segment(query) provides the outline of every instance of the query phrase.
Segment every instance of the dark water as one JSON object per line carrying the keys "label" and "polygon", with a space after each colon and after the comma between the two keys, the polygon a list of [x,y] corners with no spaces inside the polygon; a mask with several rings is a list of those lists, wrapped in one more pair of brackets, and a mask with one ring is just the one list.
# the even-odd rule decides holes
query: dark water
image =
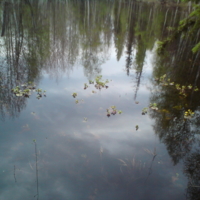
{"label": "dark water", "polygon": [[[199,41],[199,35],[193,39],[186,34],[185,39],[181,37],[172,42],[163,55],[156,55],[157,41],[166,38],[170,33],[170,27],[177,26],[179,21],[188,15],[189,9],[185,7],[172,4],[146,3],[118,0],[120,1],[80,1],[69,1],[5,1],[1,4],[0,76],[0,156],[1,160],[0,171],[0,200],[40,199],[45,200],[134,200],[163,200],[200,199],[200,171],[199,102],[200,96],[197,90],[200,86],[199,75],[199,54],[192,54],[190,48],[195,40]],[[42,90],[39,94],[32,88],[29,97],[18,96],[11,91],[18,86],[24,90],[23,84],[31,85]],[[107,88],[95,85],[95,79],[102,74],[101,82],[106,83]],[[193,111],[194,115],[183,117],[189,108]],[[159,78],[166,73],[166,78]],[[76,99],[71,95],[77,93]],[[182,89],[177,89],[176,83]],[[46,97],[42,91],[46,90]],[[89,84],[90,79],[94,84]],[[111,106],[117,107],[112,110]]]}

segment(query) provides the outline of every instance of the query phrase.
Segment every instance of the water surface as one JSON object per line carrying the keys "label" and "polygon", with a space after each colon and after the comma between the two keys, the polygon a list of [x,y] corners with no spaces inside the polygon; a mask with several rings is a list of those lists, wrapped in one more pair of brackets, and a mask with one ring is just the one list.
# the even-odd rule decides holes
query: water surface
{"label": "water surface", "polygon": [[[188,15],[188,8],[175,5],[164,5],[157,3],[152,3],[125,1],[94,1],[21,1],[17,2],[7,1],[2,3],[1,12],[1,31],[0,86],[0,111],[1,115],[0,128],[1,163],[0,168],[1,180],[0,199],[41,199],[45,200],[56,199],[82,200],[124,199],[128,200],[137,199],[143,200],[154,199],[163,200],[198,199],[200,185],[199,168],[199,92],[194,90],[200,86],[199,77],[198,55],[194,55],[187,49],[193,42],[179,38],[171,44],[162,56],[156,54],[157,42],[170,34],[169,27],[176,26],[181,19]],[[17,96],[11,91],[18,86],[22,89],[24,84],[31,85],[41,89],[40,97],[34,89],[29,97]],[[184,90],[184,95],[179,93],[176,88],[176,84],[187,87],[191,84],[192,89]],[[106,87],[96,88],[95,83],[99,75],[104,84],[107,79]],[[184,118],[184,114],[189,109],[196,113],[190,118]],[[117,113],[113,115],[111,106],[116,106]],[[165,73],[167,78],[160,79]],[[108,118],[107,108],[111,114]],[[153,103],[156,109],[150,108]],[[71,95],[77,93],[76,98]],[[46,96],[42,95],[45,89]],[[148,113],[143,113],[145,108]],[[94,80],[94,84],[89,83]],[[88,87],[84,88],[86,83]]]}

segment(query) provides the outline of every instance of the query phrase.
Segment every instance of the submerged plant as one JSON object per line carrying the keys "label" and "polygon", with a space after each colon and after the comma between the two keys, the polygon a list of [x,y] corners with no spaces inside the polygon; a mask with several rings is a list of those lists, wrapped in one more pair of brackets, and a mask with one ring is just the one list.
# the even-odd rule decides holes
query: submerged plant
{"label": "submerged plant", "polygon": [[137,124],[136,127],[135,125],[136,131],[140,128],[139,127]]}

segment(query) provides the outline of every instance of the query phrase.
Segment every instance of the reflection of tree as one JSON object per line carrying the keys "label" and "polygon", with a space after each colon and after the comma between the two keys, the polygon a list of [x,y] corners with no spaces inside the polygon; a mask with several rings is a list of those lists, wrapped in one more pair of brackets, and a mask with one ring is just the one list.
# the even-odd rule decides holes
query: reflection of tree
{"label": "reflection of tree", "polygon": [[[64,72],[72,70],[77,61],[81,58],[85,70],[85,74],[89,77],[101,72],[100,65],[108,58],[108,53],[105,48],[109,49],[111,36],[111,18],[110,9],[105,2],[97,3],[96,1],[88,2],[84,12],[80,6],[81,14],[79,19],[85,19],[87,16],[87,24],[85,27],[85,21],[81,21],[81,24],[78,24],[77,18],[80,12],[73,12],[73,9],[78,9],[81,2],[75,2],[64,2],[58,1],[42,3],[38,1],[21,0],[16,2],[10,1],[5,1],[3,5],[2,26],[1,36],[3,37],[1,41],[1,47],[2,57],[0,61],[2,66],[0,70],[2,79],[1,80],[1,115],[5,117],[7,111],[12,116],[16,116],[25,105],[25,99],[21,98],[17,98],[11,93],[11,89],[18,85],[30,82],[38,82],[41,75],[41,71],[44,70],[51,75],[55,77]],[[94,8],[96,12],[90,15]],[[84,31],[80,29],[84,26]],[[100,7],[103,9],[98,9]]]}
{"label": "reflection of tree", "polygon": [[100,67],[105,61],[108,57],[108,49],[110,45],[111,35],[111,27],[112,29],[111,21],[112,23],[110,11],[111,7],[110,8],[111,3],[107,3],[100,1],[85,1],[79,3],[78,8],[77,13],[80,13],[79,19],[80,35],[80,46],[82,50],[81,55],[81,62],[84,67],[84,72],[87,77],[90,78],[101,72],[101,68]]}
{"label": "reflection of tree", "polygon": [[[188,97],[184,98],[179,96],[179,94],[174,91],[171,86],[161,86],[159,87],[154,87],[150,101],[157,104],[159,110],[151,110],[150,115],[155,121],[154,129],[156,134],[159,138],[161,142],[165,144],[169,154],[175,166],[177,164],[183,160],[184,162],[184,173],[187,175],[188,179],[187,198],[192,200],[199,198],[194,197],[199,193],[200,184],[199,169],[198,163],[199,155],[194,151],[195,147],[199,146],[199,142],[197,138],[200,133],[199,124],[200,126],[199,119],[200,119],[199,114],[198,103],[194,102],[192,98],[198,98],[198,94],[188,94]],[[190,119],[184,119],[184,112],[188,110],[188,107],[195,111],[195,115]],[[189,103],[192,102],[192,104]]]}
{"label": "reflection of tree", "polygon": [[136,16],[132,9],[134,8],[135,4],[131,4],[130,12],[128,20],[127,40],[127,48],[126,52],[127,56],[126,61],[126,69],[127,75],[129,75],[131,66],[132,64],[133,54],[132,56],[133,50],[133,46],[135,42],[135,34],[134,29],[136,21]]}
{"label": "reflection of tree", "polygon": [[196,150],[189,156],[185,159],[184,164],[184,172],[188,178],[189,182],[188,183],[188,188],[186,194],[187,199],[194,200],[199,200],[200,188],[200,151],[198,150]]}
{"label": "reflection of tree", "polygon": [[[30,81],[38,82],[41,75],[41,71],[44,70],[55,78],[64,72],[70,73],[76,63],[81,60],[81,63],[84,67],[84,72],[87,77],[90,78],[101,72],[101,65],[108,57],[111,44],[112,34],[114,34],[114,38],[117,60],[122,56],[123,48],[126,47],[126,70],[128,75],[133,64],[136,71],[136,94],[139,87],[142,75],[145,56],[147,50],[152,50],[156,38],[160,37],[160,31],[175,23],[174,20],[169,20],[165,19],[165,13],[174,16],[179,20],[179,15],[176,10],[165,8],[161,9],[153,4],[143,3],[134,3],[130,1],[126,3],[120,0],[115,2],[109,1],[50,1],[39,3],[39,1],[22,0],[14,3],[11,1],[4,1],[4,5],[2,8],[2,28],[1,35],[3,36],[2,45],[3,58],[1,59],[1,63],[4,68],[1,72],[3,77],[7,77],[6,80],[2,80],[2,85],[7,85],[9,91],[15,86]],[[194,78],[192,72],[190,78],[198,81],[198,72]],[[197,72],[194,64],[191,71]],[[184,56],[181,48],[181,56]],[[135,62],[133,61],[134,55],[135,52]],[[164,22],[165,26],[160,26]]]}
{"label": "reflection of tree", "polygon": [[[123,46],[122,40],[126,42],[126,55],[127,53],[126,62],[126,71],[128,76],[130,73],[130,69],[135,69],[136,76],[135,79],[135,92],[134,99],[136,99],[137,93],[139,89],[140,84],[143,71],[143,68],[147,50],[152,50],[156,40],[155,36],[160,37],[161,29],[163,28],[163,24],[165,24],[164,27],[165,29],[171,23],[169,20],[165,20],[164,15],[166,10],[172,17],[176,11],[172,9],[162,8],[162,10],[157,6],[153,5],[155,4],[150,5],[146,3],[132,3],[128,4],[128,16],[122,15],[124,6],[120,0],[117,5],[119,6],[115,8],[115,19],[114,23],[115,27],[115,43],[117,54],[117,59],[120,53]],[[121,20],[125,21],[124,17],[128,17],[126,21],[127,25],[126,26],[122,25]],[[127,27],[127,34],[125,39],[123,33],[124,27]],[[123,35],[120,38],[119,34]],[[134,53],[135,55],[135,61],[134,58]]]}
{"label": "reflection of tree", "polygon": [[[200,86],[199,78],[199,67],[196,62],[200,59],[197,55],[193,55],[189,52],[187,47],[193,44],[186,33],[186,39],[178,38],[168,46],[168,52],[166,52],[161,56],[155,56],[155,67],[153,73],[153,78],[152,82],[154,86],[151,90],[152,94],[150,100],[151,103],[156,103],[158,107],[158,111],[150,111],[150,115],[155,121],[154,129],[156,134],[158,135],[161,141],[166,145],[168,152],[171,157],[173,162],[175,165],[184,159],[184,171],[188,177],[188,192],[187,190],[188,199],[200,199],[195,197],[199,191],[199,188],[191,185],[192,175],[193,172],[192,168],[195,168],[195,162],[194,149],[197,144],[197,137],[200,133],[199,126],[199,104],[198,100],[200,94],[193,89],[186,92],[186,98],[175,89],[175,84],[179,84],[182,86],[192,85],[193,88]],[[166,73],[166,80],[169,79],[169,82],[174,82],[174,85],[167,85],[155,81],[153,80],[160,77]],[[184,113],[189,109],[195,112],[195,116],[191,119],[184,119]],[[167,27],[163,27],[164,33],[166,34]],[[198,177],[195,184],[199,185],[199,177]],[[168,26],[172,26],[174,22],[170,21]],[[179,14],[176,13],[176,17],[180,18]]]}
{"label": "reflection of tree", "polygon": [[[29,1],[21,1],[16,2],[10,1],[5,1],[4,4],[3,27],[2,31],[1,50],[3,52],[1,60],[1,64],[2,66],[0,70],[2,78],[1,81],[1,115],[5,117],[6,111],[12,117],[17,116],[21,110],[25,107],[25,99],[22,97],[17,97],[10,92],[15,86],[30,82],[37,82],[39,77],[41,68],[39,67],[43,64],[45,56],[44,51],[46,47],[45,37],[44,36],[45,28],[38,28],[43,26],[40,24],[38,15],[41,14],[35,10],[33,13],[33,6]],[[37,0],[33,3],[37,8]]]}
{"label": "reflection of tree", "polygon": [[123,52],[125,39],[126,33],[126,18],[125,9],[123,9],[124,4],[123,4],[121,0],[115,2],[114,13],[115,18],[114,19],[114,33],[115,37],[114,39],[115,43],[117,60],[119,61],[121,57]]}
{"label": "reflection of tree", "polygon": [[[67,190],[70,190],[73,194],[73,199],[75,196],[78,200],[80,193],[82,198],[87,199],[96,199],[101,198],[102,194],[109,196],[106,191],[113,191],[114,197],[111,199],[118,199],[116,193],[121,190],[126,192],[122,195],[126,199],[131,199],[130,196],[136,195],[137,191],[144,186],[144,181],[146,177],[147,168],[144,168],[144,163],[140,159],[133,156],[127,158],[123,151],[120,154],[120,160],[119,158],[119,154],[111,154],[108,149],[101,147],[98,139],[88,133],[83,136],[84,137],[77,138],[72,135],[55,135],[53,148],[49,148],[51,146],[44,146],[48,148],[44,150],[49,154],[44,154],[42,159],[48,162],[47,166],[41,169],[40,173],[46,173],[48,180],[56,180],[54,181],[48,181],[48,188],[52,187],[51,185],[58,181],[64,186],[68,185]],[[40,187],[44,187],[44,175],[40,179]],[[60,170],[54,170],[58,163],[60,163]],[[148,160],[145,164],[149,165]],[[87,142],[89,138],[91,142]],[[55,155],[59,152],[59,156]],[[50,142],[49,145],[53,146]]]}
{"label": "reflection of tree", "polygon": [[[152,95],[150,99],[150,103],[156,103],[159,109],[158,111],[151,111],[150,116],[155,119],[155,123],[154,128],[157,135],[159,136],[160,140],[166,144],[168,151],[172,158],[174,164],[177,164],[192,148],[193,143],[195,135],[199,132],[192,129],[197,129],[198,121],[198,115],[193,119],[184,120],[184,112],[188,110],[193,97],[197,98],[198,93],[193,96],[191,91],[186,98],[181,97],[173,86],[161,86],[157,87],[154,84],[154,90],[152,91]],[[194,101],[192,109],[193,110],[195,109]],[[196,107],[197,110],[197,104]]]}

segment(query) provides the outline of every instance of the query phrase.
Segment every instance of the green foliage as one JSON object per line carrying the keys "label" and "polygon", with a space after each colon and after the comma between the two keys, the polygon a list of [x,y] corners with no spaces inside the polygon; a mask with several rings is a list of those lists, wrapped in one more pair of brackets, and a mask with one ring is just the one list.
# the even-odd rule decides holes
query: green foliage
{"label": "green foliage", "polygon": [[[100,76],[96,76],[95,80],[96,84],[95,83],[95,88],[101,90],[99,89],[106,88],[107,90],[108,86],[105,84],[109,83],[109,80],[108,79],[104,80],[106,81],[102,80],[102,75],[98,75]],[[94,84],[94,81],[90,80],[89,79],[89,84]],[[87,84],[86,83],[84,90],[85,89],[89,86]]]}
{"label": "green foliage", "polygon": [[114,106],[110,106],[110,108],[106,109],[107,113],[107,115],[109,118],[111,114],[114,115],[118,113],[118,114],[122,114],[122,111],[121,110],[117,110],[116,107],[117,106],[112,105]]}
{"label": "green foliage", "polygon": [[[195,7],[194,5],[194,11],[190,13],[188,17],[185,18],[179,22],[179,26],[173,31],[174,28],[173,27],[169,30],[174,32],[166,39],[162,41],[159,41],[158,44],[157,52],[158,54],[162,54],[167,45],[168,44],[173,41],[173,40],[179,36],[180,36],[184,37],[187,30],[190,37],[191,38],[196,36],[196,34],[200,27],[200,5],[196,5]],[[192,47],[192,52],[195,53],[197,53],[200,49],[200,43],[199,41],[196,45],[195,43],[193,49]]]}
{"label": "green foliage", "polygon": [[84,83],[84,89],[87,89],[88,87],[87,83]]}
{"label": "green foliage", "polygon": [[142,109],[142,115],[143,115],[147,114],[148,110],[148,108],[146,107]]}
{"label": "green foliage", "polygon": [[194,113],[192,110],[188,109],[189,110],[185,111],[184,115],[184,119],[189,119],[193,117]]}
{"label": "green foliage", "polygon": [[35,85],[31,82],[28,83],[30,84],[22,84],[20,88],[20,86],[17,86],[11,90],[17,97],[26,97],[28,98],[34,90],[37,92],[37,98],[39,99],[43,96],[47,97],[46,96],[46,91],[38,88],[38,89],[35,90]]}
{"label": "green foliage", "polygon": [[179,95],[185,98],[189,95],[190,92],[191,94],[191,91],[198,92],[196,91],[200,91],[199,90],[197,86],[193,87],[191,84],[187,85],[181,85],[177,83],[171,82],[172,81],[168,78],[167,80],[166,75],[165,73],[164,75],[159,78],[154,79],[160,82],[159,83],[163,86],[173,86],[173,88],[175,88],[178,92]]}
{"label": "green foliage", "polygon": [[77,97],[77,93],[74,92],[72,95],[75,99]]}
{"label": "green foliage", "polygon": [[200,49],[200,42],[198,43],[192,48],[192,52],[195,53],[197,53]]}
{"label": "green foliage", "polygon": [[155,103],[150,103],[149,107],[153,110],[158,110],[157,104]]}

